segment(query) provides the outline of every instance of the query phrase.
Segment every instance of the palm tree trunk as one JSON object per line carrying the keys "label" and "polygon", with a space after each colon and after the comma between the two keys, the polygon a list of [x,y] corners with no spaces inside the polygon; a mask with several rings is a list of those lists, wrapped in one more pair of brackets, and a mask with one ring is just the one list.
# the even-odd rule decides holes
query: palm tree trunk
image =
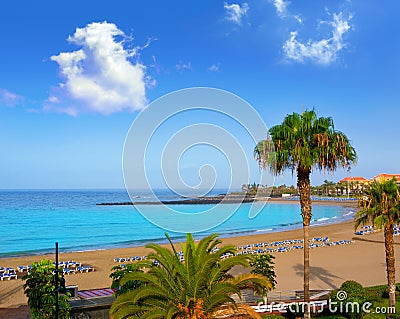
{"label": "palm tree trunk", "polygon": [[394,232],[392,222],[391,222],[384,226],[385,248],[386,259],[387,273],[388,286],[389,294],[389,307],[395,307],[396,303],[395,296],[396,287],[395,282],[395,267],[394,244],[393,234]]}
{"label": "palm tree trunk", "polygon": [[304,301],[306,305],[305,310],[304,319],[310,319],[310,313],[309,304],[310,300],[309,289],[309,253],[309,227],[311,219],[312,213],[312,206],[310,192],[310,170],[298,167],[297,174],[298,179],[297,184],[300,196],[301,213],[303,221],[303,234],[304,244],[303,242],[304,250],[303,248],[304,256]]}

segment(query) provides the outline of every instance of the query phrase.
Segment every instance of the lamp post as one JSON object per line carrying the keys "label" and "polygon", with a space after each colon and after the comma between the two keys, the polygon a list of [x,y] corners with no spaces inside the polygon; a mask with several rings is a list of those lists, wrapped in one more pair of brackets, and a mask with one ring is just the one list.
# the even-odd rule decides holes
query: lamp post
{"label": "lamp post", "polygon": [[59,306],[58,299],[59,293],[64,294],[66,291],[65,283],[64,274],[61,269],[62,275],[61,279],[58,274],[59,274],[58,263],[59,265],[58,258],[58,242],[56,242],[55,245],[56,253],[55,272],[55,295],[56,299],[55,318],[59,319]]}

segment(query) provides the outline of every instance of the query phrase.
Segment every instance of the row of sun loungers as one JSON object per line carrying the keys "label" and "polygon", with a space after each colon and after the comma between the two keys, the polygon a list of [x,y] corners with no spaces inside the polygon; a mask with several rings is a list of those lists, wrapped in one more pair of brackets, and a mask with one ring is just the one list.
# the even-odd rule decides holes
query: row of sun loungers
{"label": "row of sun loungers", "polygon": [[18,277],[16,273],[14,268],[10,267],[0,267],[0,279],[1,281],[6,280],[17,279]]}
{"label": "row of sun loungers", "polygon": [[4,267],[0,267],[0,274],[4,274],[15,273],[15,269],[11,267],[7,267],[7,268]]}
{"label": "row of sun loungers", "polygon": [[17,279],[17,277],[18,277],[16,273],[11,273],[9,274],[0,274],[0,279],[1,281],[6,280]]}
{"label": "row of sun loungers", "polygon": [[80,266],[72,269],[66,268],[63,269],[63,273],[66,275],[78,273],[81,273],[94,271],[94,267],[93,266],[85,265],[84,266]]}
{"label": "row of sun loungers", "polygon": [[[357,235],[365,235],[377,232],[380,229],[376,229],[373,225],[366,225],[368,226],[364,226],[358,231],[354,233]],[[394,229],[394,236],[399,236],[400,234],[400,227],[399,225],[395,225],[393,229]]]}
{"label": "row of sun loungers", "polygon": [[120,257],[114,258],[114,262],[120,262],[118,263],[128,262],[132,262],[136,261],[145,260],[146,258],[146,256],[134,256],[130,257]]}
{"label": "row of sun loungers", "polygon": [[[275,246],[282,246],[296,244],[303,244],[303,239],[294,239],[292,240],[286,240],[271,242],[272,243],[266,242],[262,243],[248,244],[244,246],[238,246],[237,249],[240,250],[244,250],[249,249],[266,247]],[[315,237],[309,240],[310,243],[316,242],[320,242],[324,243],[329,241],[329,237]]]}
{"label": "row of sun loungers", "polygon": [[[295,239],[293,240],[289,240],[277,241],[269,243],[262,243],[248,244],[244,246],[238,246],[236,254],[229,253],[222,255],[221,258],[223,259],[231,257],[235,255],[248,254],[281,253],[299,249],[303,249],[303,239]],[[315,237],[309,240],[309,247],[312,249],[327,246],[332,246],[345,245],[354,243],[354,241],[346,240],[332,241],[334,242],[329,241],[329,237]],[[130,262],[135,261],[142,260],[146,259],[146,255],[141,257],[137,256],[136,257],[122,258],[114,258],[114,262],[122,262],[121,267],[127,267],[123,262]],[[183,251],[181,251],[176,253],[182,263],[184,260]],[[213,249],[213,253],[214,252],[220,249],[217,247]],[[154,265],[158,265],[158,263],[155,259],[153,262]]]}
{"label": "row of sun loungers", "polygon": [[[81,267],[81,262],[78,262],[71,260],[67,261],[61,261],[58,263],[58,267],[60,268],[67,269],[75,269],[79,267]],[[17,267],[17,271],[22,273],[23,272],[29,272],[29,270],[33,267],[30,265],[27,266],[21,265]],[[53,266],[54,265],[57,263],[53,262]],[[0,268],[0,274],[1,272],[1,266]]]}
{"label": "row of sun loungers", "polygon": [[18,277],[16,273],[14,268],[10,267],[0,267],[0,279],[1,281],[6,280],[17,279]]}
{"label": "row of sun loungers", "polygon": [[[91,272],[95,270],[93,266],[89,265],[82,265],[82,263],[71,260],[67,261],[63,261],[59,262],[58,267],[63,270],[64,275],[66,275],[78,273]],[[21,275],[26,272],[28,274],[32,266],[30,265],[27,266],[21,265],[17,267],[17,271],[11,267],[0,267],[0,279],[1,281],[5,280],[18,279],[18,276],[17,272],[21,274]],[[55,265],[55,262],[52,263]]]}
{"label": "row of sun loungers", "polygon": [[[71,260],[67,261],[62,261],[58,263],[58,267],[65,268],[74,268],[81,267],[81,262],[78,262]],[[53,262],[54,265],[57,263]]]}
{"label": "row of sun loungers", "polygon": [[[302,249],[304,248],[303,241],[304,240],[298,239],[294,240],[287,240],[269,243],[264,243],[252,244],[254,245],[249,244],[245,246],[239,246],[237,254],[254,254],[277,253],[275,252],[281,253],[293,250]],[[326,246],[332,246],[345,245],[354,243],[354,241],[346,240],[342,240],[338,241],[330,242],[328,237],[316,237],[309,240],[309,248],[313,249]],[[227,256],[223,256],[223,258],[230,257],[229,255]],[[259,249],[253,249],[257,247]]]}
{"label": "row of sun loungers", "polygon": [[[130,257],[118,257],[114,258],[114,262],[124,263],[127,262],[133,262],[137,261],[144,260],[148,257],[146,256],[132,256]],[[182,262],[184,260],[183,253],[182,251],[178,252],[177,254]],[[212,250],[212,252],[218,251],[216,250],[220,249],[217,247]]]}

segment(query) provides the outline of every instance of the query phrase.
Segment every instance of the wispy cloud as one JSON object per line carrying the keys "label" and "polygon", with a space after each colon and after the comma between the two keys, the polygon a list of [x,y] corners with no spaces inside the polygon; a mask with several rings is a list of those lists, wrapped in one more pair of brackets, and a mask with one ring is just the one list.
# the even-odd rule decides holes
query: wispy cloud
{"label": "wispy cloud", "polygon": [[229,5],[227,2],[224,2],[224,9],[226,10],[226,14],[225,18],[230,21],[234,22],[235,24],[240,25],[242,24],[242,19],[247,13],[249,9],[249,5],[246,3],[241,4],[243,5],[233,3]]}
{"label": "wispy cloud", "polygon": [[[80,49],[69,52],[64,52],[51,56],[51,60],[57,62],[60,68],[60,73],[64,80],[46,102],[44,109],[61,111],[71,115],[75,115],[83,111],[90,111],[108,114],[125,110],[133,111],[143,109],[147,101],[146,96],[146,85],[154,83],[152,79],[146,74],[146,66],[139,61],[139,52],[142,48],[137,46],[132,49],[125,49],[124,44],[132,42],[132,38],[125,35],[115,24],[106,22],[93,22],[82,28],[77,28],[73,36],[68,37],[68,42],[77,45]],[[65,97],[72,98],[72,102],[64,102]],[[68,104],[74,106],[61,106]]]}
{"label": "wispy cloud", "polygon": [[219,72],[220,70],[220,65],[219,63],[217,64],[212,64],[208,69],[208,71],[213,72]]}
{"label": "wispy cloud", "polygon": [[292,1],[284,0],[269,0],[269,2],[273,4],[276,9],[277,13],[278,16],[283,19],[290,18],[296,20],[298,23],[303,24],[303,22],[300,14],[293,14],[289,11],[288,7],[290,6],[291,2]]}
{"label": "wispy cloud", "polygon": [[298,23],[303,24],[303,21],[300,15],[298,14],[296,15],[291,16],[298,22]]}
{"label": "wispy cloud", "polygon": [[310,39],[305,42],[300,41],[297,39],[298,35],[298,31],[291,32],[288,40],[283,45],[284,56],[289,60],[302,63],[308,60],[321,65],[328,65],[336,61],[339,53],[341,51],[346,47],[346,44],[343,37],[351,28],[349,23],[352,17],[351,15],[344,17],[344,15],[341,11],[339,14],[333,14],[333,21],[322,21],[322,23],[326,23],[332,27],[332,32],[330,37],[319,40],[314,40]]}
{"label": "wispy cloud", "polygon": [[2,88],[0,88],[0,106],[14,107],[22,102],[24,98],[22,96],[15,93],[13,93],[6,89]]}
{"label": "wispy cloud", "polygon": [[59,98],[53,95],[51,95],[48,99],[49,102],[52,103],[60,103],[60,102]]}
{"label": "wispy cloud", "polygon": [[192,70],[192,67],[191,62],[183,63],[185,62],[180,61],[180,62],[176,64],[176,69],[179,71],[188,70]]}
{"label": "wispy cloud", "polygon": [[287,14],[287,8],[290,4],[290,1],[284,0],[269,0],[272,2],[276,9],[279,16],[285,17]]}

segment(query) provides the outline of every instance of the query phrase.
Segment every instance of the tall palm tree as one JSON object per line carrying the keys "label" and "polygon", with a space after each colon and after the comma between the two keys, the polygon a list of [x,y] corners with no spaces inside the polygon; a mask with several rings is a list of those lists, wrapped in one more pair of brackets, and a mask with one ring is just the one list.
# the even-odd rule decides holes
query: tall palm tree
{"label": "tall palm tree", "polygon": [[[320,117],[318,118],[314,110],[309,111],[307,110],[301,114],[295,113],[286,116],[281,124],[273,127],[269,131],[271,137],[259,142],[256,146],[254,152],[255,158],[259,163],[261,168],[265,169],[269,168],[275,175],[281,174],[286,170],[296,171],[297,175],[297,185],[300,197],[301,213],[303,221],[304,245],[304,298],[305,302],[309,302],[310,298],[309,293],[309,248],[308,244],[309,234],[309,227],[312,215],[312,204],[310,194],[310,175],[313,169],[328,171],[334,172],[338,167],[344,167],[349,169],[351,164],[355,163],[356,159],[356,153],[345,134],[334,129],[334,124],[332,119],[328,117]],[[309,308],[305,315],[306,319],[310,317]]]}
{"label": "tall palm tree", "polygon": [[395,292],[396,288],[395,281],[395,267],[394,244],[394,225],[400,221],[400,192],[399,188],[396,184],[396,179],[379,182],[375,181],[370,185],[360,202],[362,209],[355,215],[355,228],[366,223],[371,223],[379,229],[384,229],[386,264],[387,275],[389,295],[389,306],[394,307],[396,302],[395,299]]}
{"label": "tall palm tree", "polygon": [[190,233],[186,238],[186,244],[182,246],[183,255],[178,253],[168,236],[167,237],[171,245],[170,249],[154,244],[150,244],[145,247],[151,248],[154,252],[148,255],[146,261],[141,262],[140,266],[146,267],[149,271],[139,271],[127,273],[120,282],[122,286],[130,281],[138,280],[142,283],[137,289],[133,289],[118,296],[111,308],[112,318],[118,319],[133,318],[152,318],[201,319],[212,318],[226,314],[241,313],[247,313],[257,318],[261,318],[251,307],[237,304],[233,298],[233,294],[241,297],[241,290],[245,288],[262,289],[272,289],[272,284],[267,277],[257,274],[247,274],[232,276],[229,272],[234,266],[239,265],[249,268],[251,257],[244,255],[239,255],[225,259],[220,257],[236,252],[236,247],[229,245],[217,249],[217,245],[221,243],[215,234],[209,236],[196,243]]}
{"label": "tall palm tree", "polygon": [[329,196],[330,195],[332,190],[334,189],[335,183],[332,181],[324,180],[325,194],[327,196]]}

